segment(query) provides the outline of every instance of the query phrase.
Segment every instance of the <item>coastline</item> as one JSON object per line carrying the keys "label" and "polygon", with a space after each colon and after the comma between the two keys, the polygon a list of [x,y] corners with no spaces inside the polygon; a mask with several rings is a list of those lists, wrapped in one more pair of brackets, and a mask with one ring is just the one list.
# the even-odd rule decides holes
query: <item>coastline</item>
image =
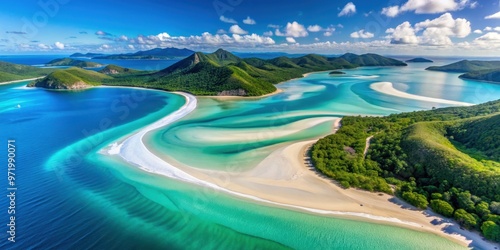
{"label": "coastline", "polygon": [[3,85],[15,83],[27,81],[31,81],[43,78],[45,77],[36,77],[38,78],[33,78],[18,80],[9,81],[5,82],[0,82],[0,85]]}
{"label": "coastline", "polygon": [[[196,97],[178,92],[188,100],[182,108],[170,115],[146,127],[122,141],[102,150],[111,155],[115,155],[132,164],[146,171],[171,178],[201,186],[209,187],[246,200],[251,200],[264,204],[310,213],[392,225],[433,233],[452,240],[466,246],[470,245],[482,248],[492,248],[496,245],[485,241],[476,233],[460,230],[459,226],[431,213],[407,209],[409,206],[392,196],[384,194],[380,195],[361,190],[351,189],[344,190],[332,181],[321,176],[305,164],[304,154],[307,148],[317,140],[313,140],[289,143],[276,149],[259,164],[255,168],[239,173],[220,171],[196,169],[174,161],[168,161],[152,153],[142,139],[146,133],[175,121],[190,113],[196,106]],[[339,126],[340,117],[334,122],[333,131]],[[432,224],[436,220],[442,222],[437,225]]]}

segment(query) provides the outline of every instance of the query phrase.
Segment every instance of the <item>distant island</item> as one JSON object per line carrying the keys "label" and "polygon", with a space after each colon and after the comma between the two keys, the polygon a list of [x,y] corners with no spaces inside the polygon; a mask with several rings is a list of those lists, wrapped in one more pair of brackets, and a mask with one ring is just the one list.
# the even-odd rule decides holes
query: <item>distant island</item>
{"label": "distant island", "polygon": [[328,74],[331,75],[338,75],[347,74],[345,72],[339,71],[332,71]]}
{"label": "distant island", "polygon": [[51,62],[46,63],[46,66],[70,66],[84,68],[93,68],[100,67],[104,66],[98,63],[80,60],[73,59],[69,58],[59,58],[61,59],[56,59],[49,61]]}
{"label": "distant island", "polygon": [[194,51],[188,49],[166,48],[157,48],[149,50],[144,51],[140,51],[133,53],[122,54],[106,55],[94,56],[93,59],[103,59],[124,60],[129,60],[138,59],[147,60],[170,59],[183,58],[190,55],[194,53]]}
{"label": "distant island", "polygon": [[500,100],[468,107],[455,107],[390,115],[386,117],[343,117],[342,126],[336,133],[319,140],[311,149],[310,155],[316,169],[327,176],[336,180],[345,188],[356,187],[371,191],[394,193],[417,208],[425,209],[429,206],[433,211],[447,217],[454,218],[463,228],[481,231],[487,239],[500,242],[500,166],[500,115]]}
{"label": "distant island", "polygon": [[431,63],[434,61],[424,58],[419,57],[411,59],[405,61],[405,62],[416,63]]}
{"label": "distant island", "polygon": [[425,69],[428,70],[437,71],[450,72],[463,73],[483,70],[487,70],[500,69],[500,61],[483,61],[473,60],[471,61],[467,60],[464,60],[450,64],[442,66],[432,66]]}
{"label": "distant island", "polygon": [[441,71],[445,72],[462,73],[466,73],[459,76],[460,78],[474,80],[493,82],[500,83],[500,61],[479,61],[475,60],[471,61],[467,60],[463,60],[458,62],[447,65],[441,66],[434,66],[426,68],[426,70]]}
{"label": "distant island", "polygon": [[133,74],[141,72],[141,71],[136,70],[127,68],[125,68],[115,65],[113,65],[111,64],[106,66],[98,72],[108,75],[127,74]]}
{"label": "distant island", "polygon": [[79,53],[75,53],[69,56],[70,57],[76,57],[91,58],[100,56],[104,56],[106,54],[98,53],[85,53],[87,54]]}
{"label": "distant island", "polygon": [[40,87],[48,89],[65,90],[79,90],[89,88],[89,87],[101,85],[102,82],[109,79],[113,79],[110,76],[97,72],[83,69],[75,67],[72,68],[57,70],[51,73],[47,76],[42,79],[37,80],[30,83],[27,87]]}
{"label": "distant island", "polygon": [[0,82],[3,82],[21,80],[31,78],[43,77],[54,71],[54,69],[49,69],[30,66],[10,63],[0,61]]}
{"label": "distant island", "polygon": [[[295,58],[282,57],[266,60],[251,58],[242,59],[220,48],[216,52],[207,54],[200,52],[196,52],[165,69],[155,72],[136,72],[113,68],[103,69],[108,74],[106,78],[97,78],[103,85],[124,86],[129,86],[188,92],[198,95],[254,96],[264,95],[276,91],[274,84],[299,77],[308,72],[353,68],[361,66],[407,66],[404,62],[374,54],[359,55],[348,53],[339,57],[329,58],[313,54]],[[77,86],[84,86],[81,82],[85,83],[87,79],[96,79],[95,71],[87,77],[83,72],[70,69],[46,76],[48,81],[41,80],[32,86],[48,88],[73,89]],[[89,82],[86,87],[95,85]],[[70,78],[68,74],[76,76]],[[59,82],[59,77],[64,77]]]}

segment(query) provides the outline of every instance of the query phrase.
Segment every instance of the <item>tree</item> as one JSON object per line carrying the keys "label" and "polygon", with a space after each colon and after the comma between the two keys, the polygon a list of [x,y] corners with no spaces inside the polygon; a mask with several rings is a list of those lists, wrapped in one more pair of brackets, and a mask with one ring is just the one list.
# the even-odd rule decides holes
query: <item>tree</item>
{"label": "tree", "polygon": [[489,209],[489,204],[487,202],[481,201],[476,206],[476,213],[482,218],[486,217],[487,216],[491,213]]}
{"label": "tree", "polygon": [[500,202],[493,201],[492,203],[491,201],[490,208],[491,212],[498,214],[500,214]]}
{"label": "tree", "polygon": [[407,201],[414,206],[418,208],[423,209],[427,208],[428,204],[428,202],[425,196],[417,193],[411,192],[403,192],[402,197],[403,199]]}
{"label": "tree", "polygon": [[458,193],[457,198],[458,206],[470,212],[476,211],[475,210],[474,203],[471,198],[471,193],[468,191],[464,192]]}
{"label": "tree", "polygon": [[486,221],[482,224],[481,229],[481,230],[484,236],[488,239],[495,241],[500,242],[500,226],[495,223],[495,222],[490,221]]}
{"label": "tree", "polygon": [[461,225],[468,229],[470,229],[474,228],[477,224],[477,222],[475,218],[469,213],[463,209],[457,209],[454,214],[454,217],[457,221]]}
{"label": "tree", "polygon": [[431,208],[436,212],[445,216],[446,217],[452,217],[453,215],[454,209],[448,202],[441,200],[433,199],[435,200],[431,200],[430,205]]}

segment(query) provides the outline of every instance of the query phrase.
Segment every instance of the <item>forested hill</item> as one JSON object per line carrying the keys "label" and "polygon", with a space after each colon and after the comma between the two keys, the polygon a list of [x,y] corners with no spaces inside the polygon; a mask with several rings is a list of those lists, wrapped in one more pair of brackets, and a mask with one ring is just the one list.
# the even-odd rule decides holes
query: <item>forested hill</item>
{"label": "forested hill", "polygon": [[[357,187],[373,191],[393,192],[389,184],[396,185],[396,194],[415,206],[423,209],[429,206],[436,212],[448,217],[454,217],[464,228],[481,230],[486,238],[500,242],[500,133],[498,124],[500,124],[500,100],[469,107],[457,107],[397,114],[386,117],[343,117],[342,126],[337,132],[318,141],[311,150],[311,156],[315,167],[324,174],[337,180],[344,187]],[[373,135],[366,156],[364,152],[366,139]]]}
{"label": "forested hill", "polygon": [[500,68],[496,69],[490,70],[485,70],[475,71],[463,74],[459,76],[460,78],[467,79],[484,81],[500,83]]}
{"label": "forested hill", "polygon": [[54,71],[54,69],[48,69],[35,67],[31,66],[16,64],[5,62],[0,61],[0,82],[12,81],[45,76]]}
{"label": "forested hill", "polygon": [[500,69],[500,61],[488,61],[468,60],[461,60],[463,61],[456,62],[448,65],[440,66],[432,66],[425,69],[435,71],[454,72],[463,73],[483,70],[487,70]]}
{"label": "forested hill", "polygon": [[142,87],[160,89],[171,91],[184,91],[199,95],[222,95],[245,96],[258,96],[270,93],[276,90],[274,84],[294,78],[302,77],[303,73],[328,70],[352,68],[360,66],[405,66],[406,64],[400,61],[374,54],[357,55],[353,54],[346,54],[340,57],[327,58],[323,56],[312,54],[296,58],[280,57],[267,60],[255,58],[240,58],[227,51],[220,49],[212,53],[196,52],[165,69],[157,72],[138,72],[130,71],[126,72],[115,68],[102,71],[106,73],[114,73],[111,78],[103,80],[102,84]]}

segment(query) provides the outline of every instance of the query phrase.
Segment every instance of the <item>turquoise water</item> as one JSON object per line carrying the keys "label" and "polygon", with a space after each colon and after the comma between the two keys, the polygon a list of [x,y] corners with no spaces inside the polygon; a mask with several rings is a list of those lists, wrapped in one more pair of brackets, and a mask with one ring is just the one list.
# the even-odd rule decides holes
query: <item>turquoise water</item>
{"label": "turquoise water", "polygon": [[[233,197],[210,189],[181,182],[146,172],[98,152],[102,148],[130,133],[167,115],[184,105],[183,98],[174,94],[144,90],[120,88],[100,88],[72,93],[27,89],[21,84],[0,86],[0,140],[16,139],[18,167],[18,237],[15,245],[2,240],[0,248],[75,248],[226,249],[278,248],[313,249],[460,249],[458,245],[448,240],[434,235],[396,227],[310,214],[294,211]],[[155,150],[184,163],[201,168],[224,169],[225,165],[241,162],[241,170],[250,167],[268,154],[271,148],[295,141],[318,137],[330,133],[332,124],[328,121],[312,125],[306,131],[293,131],[301,122],[342,116],[348,114],[385,115],[390,113],[444,106],[438,103],[429,103],[392,97],[370,90],[369,84],[380,81],[393,81],[395,87],[406,92],[439,98],[478,103],[498,98],[500,94],[500,86],[457,79],[454,75],[423,71],[420,65],[406,68],[359,69],[350,71],[347,77],[333,77],[320,73],[279,85],[283,93],[263,99],[239,101],[220,101],[203,98],[199,100],[199,107],[190,115],[166,128],[160,129],[148,135],[148,140]],[[221,143],[211,137],[225,133],[231,135],[251,133],[253,137]],[[5,212],[0,221],[3,225],[8,222]],[[445,86],[447,91],[437,91]],[[0,161],[6,160],[2,153]]]}

